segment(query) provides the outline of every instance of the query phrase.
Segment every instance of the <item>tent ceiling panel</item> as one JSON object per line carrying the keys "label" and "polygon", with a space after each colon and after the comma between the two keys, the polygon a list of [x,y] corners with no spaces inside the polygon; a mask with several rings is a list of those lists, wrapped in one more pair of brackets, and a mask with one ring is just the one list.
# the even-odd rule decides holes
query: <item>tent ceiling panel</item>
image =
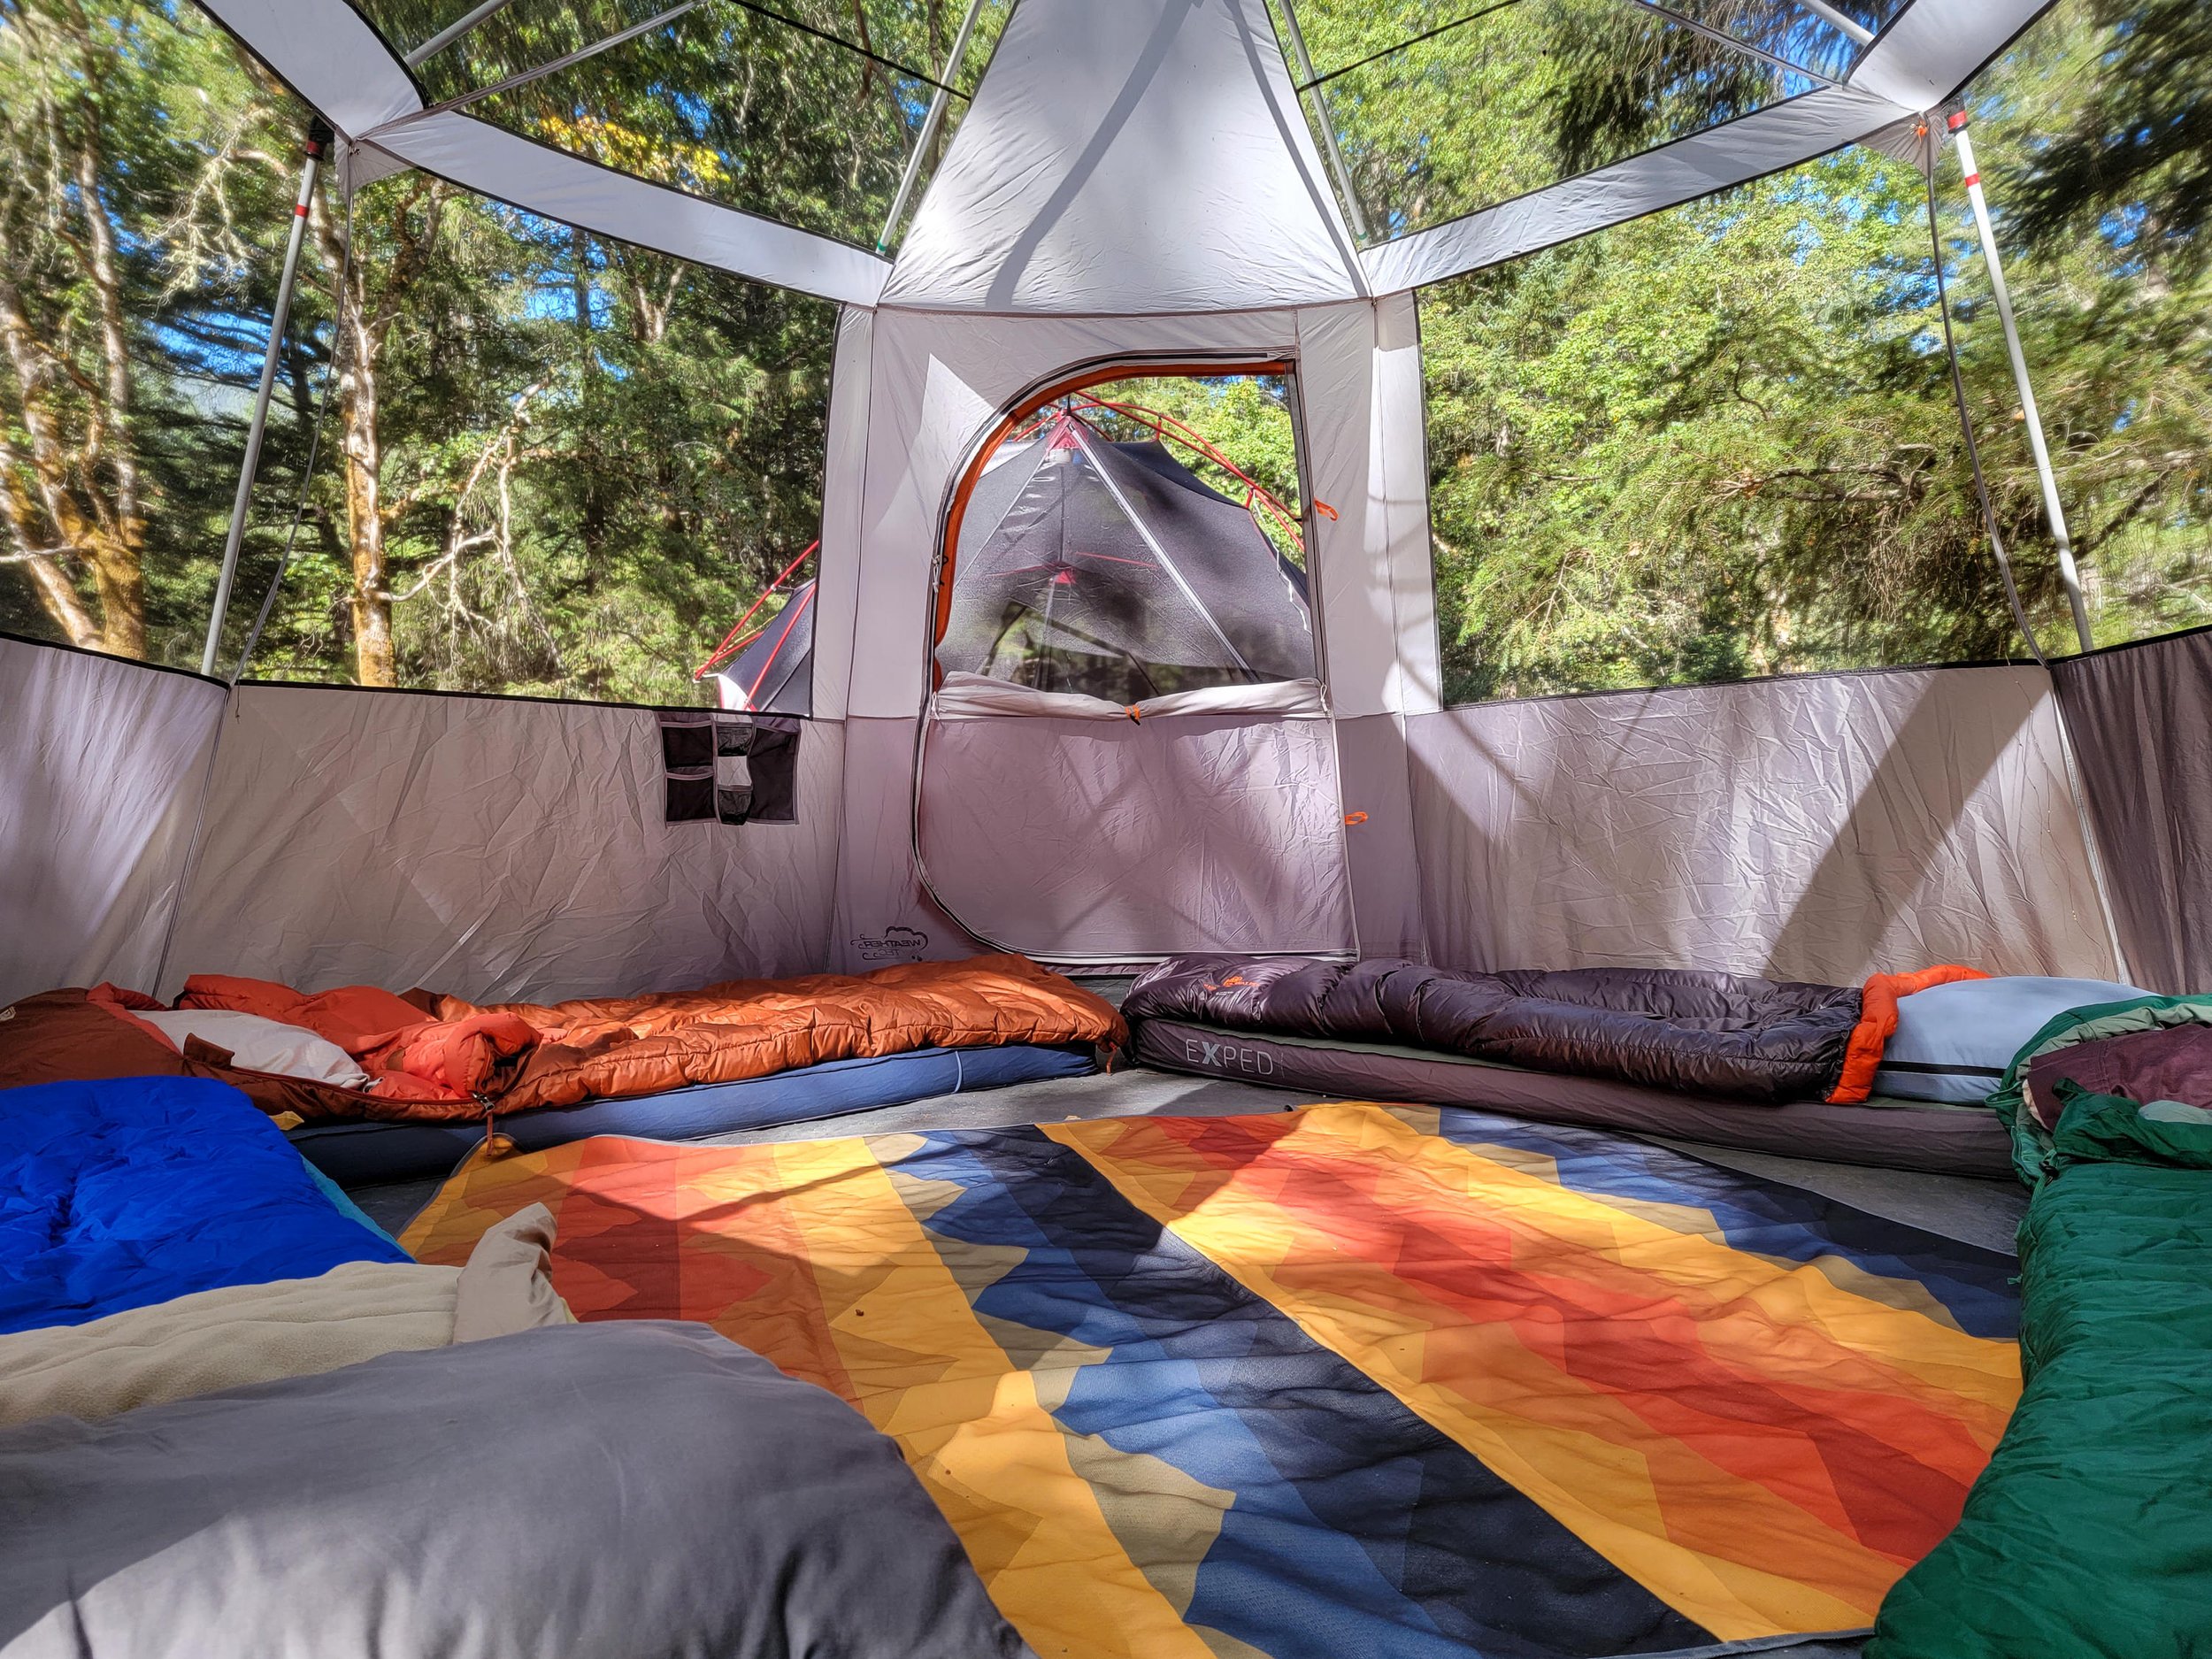
{"label": "tent ceiling panel", "polygon": [[847,303],[872,305],[890,267],[887,262],[855,247],[702,200],[672,188],[653,186],[460,114],[429,115],[378,133],[375,145],[416,166],[537,213],[613,238]]}
{"label": "tent ceiling panel", "polygon": [[[416,60],[434,98],[443,99],[535,66],[666,13],[680,0],[497,0],[488,10],[484,0],[360,0],[361,9],[392,45]],[[743,8],[770,21],[791,26],[861,52],[911,78],[939,77],[964,4],[929,6],[905,0],[743,0]],[[1011,0],[984,0],[969,50],[951,79],[956,91],[972,93]]]}
{"label": "tent ceiling panel", "polygon": [[1951,96],[1977,72],[2055,2],[2052,0],[1920,0],[1904,11],[1867,52],[1854,74],[1853,84],[1913,111],[1932,109]]}
{"label": "tent ceiling panel", "polygon": [[274,70],[339,132],[357,138],[379,127],[419,110],[423,104],[412,78],[361,14],[344,0],[199,0],[203,7]]}
{"label": "tent ceiling panel", "polygon": [[[921,10],[889,2],[832,9],[815,0],[774,8],[733,0],[510,0],[416,66],[431,100],[628,173],[861,246],[874,246],[946,67],[947,43],[930,40]],[[396,42],[437,41],[455,7],[411,0],[375,0],[369,10]],[[944,125],[956,125],[967,100],[949,84]],[[972,35],[963,65],[981,61]]]}
{"label": "tent ceiling panel", "polygon": [[1363,292],[1351,241],[1259,0],[1129,0],[1106,6],[1082,0],[1023,0],[905,242],[884,303],[932,310],[1118,314],[1261,309],[1351,297]]}
{"label": "tent ceiling panel", "polygon": [[1853,88],[1824,88],[1553,187],[1366,250],[1362,257],[1372,291],[1386,294],[1422,286],[1498,263],[1741,183],[1833,150],[1892,126],[1901,111],[1887,100]]}
{"label": "tent ceiling panel", "polygon": [[[711,13],[697,28],[733,14],[776,35],[759,36],[779,65],[801,60],[794,41],[833,60],[873,67],[867,104],[886,112],[879,127],[863,136],[853,118],[858,97],[800,113],[805,122],[841,119],[842,167],[833,181],[793,177],[782,139],[761,148],[777,165],[714,149],[733,88],[744,83],[726,61],[703,57],[703,35],[671,35],[677,20],[555,73],[455,109],[425,111],[421,89],[393,47],[348,0],[200,0],[201,4],[349,138],[493,197],[627,242],[848,303],[873,305],[890,265],[852,243],[873,244],[928,99],[891,90],[892,73],[855,51],[753,7],[719,0],[685,12]],[[572,50],[552,15],[570,9],[514,0],[424,64],[434,97],[454,84],[446,60],[470,63],[468,42],[516,10],[511,30],[540,18],[559,36],[536,69]],[[456,4],[393,10],[393,27],[409,39],[471,14]],[[698,70],[715,99],[670,95],[677,67]],[[620,26],[628,0],[588,0],[582,15]],[[743,211],[692,190],[727,183],[718,193]],[[833,221],[842,242],[810,227]],[[625,85],[637,96],[616,107]],[[983,0],[986,14],[1007,0]],[[552,100],[573,93],[565,109]]]}

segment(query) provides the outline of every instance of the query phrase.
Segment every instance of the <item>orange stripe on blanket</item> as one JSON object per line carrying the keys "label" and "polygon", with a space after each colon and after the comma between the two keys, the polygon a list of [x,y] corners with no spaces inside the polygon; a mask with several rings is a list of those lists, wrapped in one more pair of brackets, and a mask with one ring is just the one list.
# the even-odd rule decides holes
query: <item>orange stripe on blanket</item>
{"label": "orange stripe on blanket", "polygon": [[535,1201],[549,1204],[558,1222],[554,1283],[580,1317],[700,1319],[795,1377],[831,1388],[892,1438],[960,1538],[995,1601],[1038,1654],[1100,1659],[1217,1659],[1121,1543],[1089,1479],[1076,1469],[1068,1435],[1039,1397],[1036,1376],[1014,1363],[989,1333],[878,1155],[895,1159],[902,1137],[695,1148],[603,1137],[516,1158],[469,1160],[403,1240],[422,1261],[460,1263],[488,1225]]}
{"label": "orange stripe on blanket", "polygon": [[1744,1253],[1428,1135],[1374,1107],[1333,1106],[1263,1120],[1145,1120],[1048,1125],[1045,1132],[1084,1156],[1126,1196],[1466,1448],[1663,1600],[1727,1640],[1865,1624],[1893,1581],[1947,1529],[2001,1428],[2018,1385],[2012,1345],[1969,1337],[1938,1319],[1852,1294],[1821,1271]]}
{"label": "orange stripe on blanket", "polygon": [[1894,1034],[1899,1020],[1898,1004],[1900,998],[1939,985],[1991,977],[1980,970],[1948,964],[1903,974],[1874,974],[1868,979],[1863,991],[1862,1015],[1851,1034],[1838,1082],[1827,1098],[1831,1103],[1856,1103],[1868,1099],[1888,1040]]}

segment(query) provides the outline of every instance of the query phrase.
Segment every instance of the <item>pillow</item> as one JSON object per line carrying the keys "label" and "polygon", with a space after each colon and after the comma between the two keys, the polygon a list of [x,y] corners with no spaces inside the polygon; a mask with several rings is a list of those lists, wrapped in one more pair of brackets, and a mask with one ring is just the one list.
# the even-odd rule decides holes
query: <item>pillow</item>
{"label": "pillow", "polygon": [[2095,1095],[2122,1095],[2143,1102],[2169,1101],[2212,1107],[2212,1026],[2193,1023],[2135,1031],[2052,1050],[2031,1060],[2021,1079],[2024,1102],[2047,1130],[2056,1128],[2060,1116],[2059,1085],[2068,1081]]}
{"label": "pillow", "polygon": [[1899,1098],[1964,1103],[1980,1102],[1996,1089],[2015,1056],[2049,1020],[2073,1009],[2139,998],[2149,994],[2134,987],[2109,981],[2024,976],[1957,981],[1919,991],[1899,1000],[1897,1029],[1886,1044],[1872,1086],[1875,1094]]}
{"label": "pillow", "polygon": [[236,1067],[357,1088],[367,1088],[371,1078],[344,1050],[308,1029],[255,1015],[222,1010],[179,1010],[140,1012],[134,1017],[160,1030],[181,1052],[188,1036],[196,1036],[215,1048],[230,1052]]}

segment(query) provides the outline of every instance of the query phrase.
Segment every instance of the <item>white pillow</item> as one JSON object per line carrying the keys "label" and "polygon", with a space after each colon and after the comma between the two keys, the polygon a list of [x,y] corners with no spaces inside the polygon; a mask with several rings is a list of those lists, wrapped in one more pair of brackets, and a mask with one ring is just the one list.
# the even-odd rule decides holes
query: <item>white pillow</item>
{"label": "white pillow", "polygon": [[371,1078],[344,1050],[310,1030],[249,1013],[221,1010],[179,1010],[137,1013],[135,1017],[161,1030],[180,1051],[188,1034],[233,1054],[233,1063],[240,1068],[358,1088],[367,1087]]}

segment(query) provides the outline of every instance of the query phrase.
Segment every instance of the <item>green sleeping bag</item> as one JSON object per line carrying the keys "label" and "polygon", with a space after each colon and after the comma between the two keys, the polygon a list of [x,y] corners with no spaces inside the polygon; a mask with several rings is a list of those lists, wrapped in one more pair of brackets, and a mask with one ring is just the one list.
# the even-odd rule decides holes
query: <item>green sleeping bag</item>
{"label": "green sleeping bag", "polygon": [[1949,1537],[1901,1581],[1885,1602],[1864,1659],[2168,1659],[2212,1655],[2212,1113],[2193,1106],[2085,1093],[2068,1083],[2055,1134],[2039,1137],[2035,1164],[2041,1183],[2021,1229],[2024,1394],[2008,1432]]}

